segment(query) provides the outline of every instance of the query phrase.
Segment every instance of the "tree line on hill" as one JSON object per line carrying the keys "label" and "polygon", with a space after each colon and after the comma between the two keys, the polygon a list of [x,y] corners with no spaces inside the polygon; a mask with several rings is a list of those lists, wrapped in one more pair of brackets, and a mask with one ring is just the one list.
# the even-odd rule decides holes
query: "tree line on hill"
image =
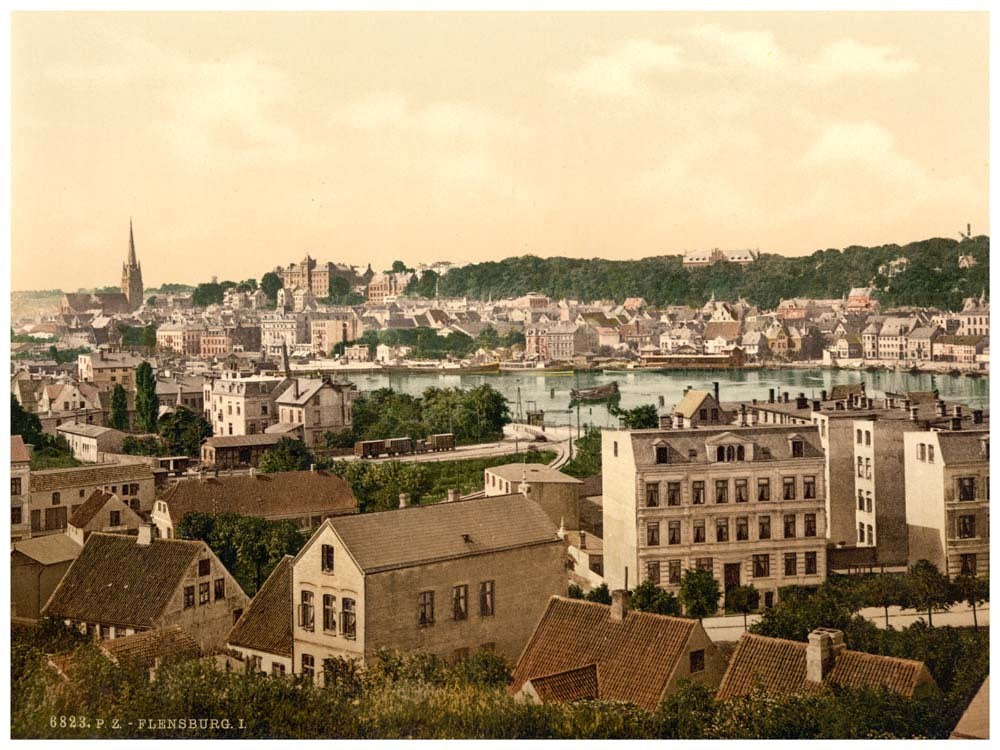
{"label": "tree line on hill", "polygon": [[[528,255],[456,267],[440,278],[430,270],[410,286],[409,293],[420,296],[470,297],[476,299],[515,297],[531,292],[584,301],[610,299],[620,302],[629,297],[643,297],[650,305],[702,305],[712,296],[725,300],[744,298],[763,309],[773,309],[784,297],[841,298],[853,287],[874,286],[883,306],[931,306],[959,310],[963,299],[989,290],[989,237],[979,236],[961,241],[937,237],[907,244],[820,250],[800,258],[764,253],[755,262],[745,266],[724,261],[708,267],[683,267],[682,256],[662,256],[631,260],[585,259],[561,257],[542,258]],[[891,275],[884,266],[898,258],[907,258],[907,267]],[[970,255],[977,262],[973,268],[958,268],[958,255]]]}
{"label": "tree line on hill", "polygon": [[[373,356],[378,345],[383,344],[393,347],[410,347],[409,357],[417,359],[444,359],[448,357],[462,358],[467,357],[480,349],[490,350],[498,348],[508,348],[516,345],[525,346],[525,337],[523,332],[512,330],[500,335],[493,327],[486,327],[474,337],[459,331],[454,331],[445,336],[441,335],[437,330],[427,327],[404,329],[367,330],[354,344],[366,344]],[[342,353],[345,345],[341,344],[335,349],[335,353]]]}

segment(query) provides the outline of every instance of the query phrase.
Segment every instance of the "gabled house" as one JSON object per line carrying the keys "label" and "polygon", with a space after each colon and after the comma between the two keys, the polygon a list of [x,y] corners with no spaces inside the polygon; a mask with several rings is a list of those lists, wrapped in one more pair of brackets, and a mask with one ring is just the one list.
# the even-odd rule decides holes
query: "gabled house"
{"label": "gabled house", "polygon": [[78,507],[69,520],[66,533],[73,541],[82,547],[92,532],[102,532],[123,534],[138,530],[143,523],[143,519],[115,494],[97,488],[84,503]]}
{"label": "gabled house", "polygon": [[338,432],[352,426],[352,403],[358,392],[352,384],[335,383],[328,378],[291,378],[289,384],[275,398],[278,422],[268,427],[267,432],[294,435],[310,447],[325,447],[325,432]]}
{"label": "gabled house", "polygon": [[725,669],[724,660],[698,620],[629,610],[627,591],[615,590],[611,606],[553,595],[514,669],[509,692],[519,698],[541,703],[598,700],[627,702],[652,711],[686,679],[713,687],[718,684]]}
{"label": "gabled house", "polygon": [[292,674],[293,638],[292,565],[294,558],[289,555],[281,560],[256,594],[243,615],[237,622],[226,638],[228,647],[240,655],[248,670],[276,674]]}
{"label": "gabled house", "polygon": [[672,414],[672,421],[674,427],[687,429],[707,425],[716,425],[725,424],[730,421],[730,414],[722,408],[716,396],[709,392],[691,389],[687,391],[681,400],[674,408]]}
{"label": "gabled house", "polygon": [[104,640],[177,624],[192,635],[204,651],[211,652],[223,646],[225,637],[248,603],[247,596],[204,541],[153,539],[151,526],[142,526],[137,537],[93,532],[42,611],[42,615],[57,618],[85,633],[95,635]]}
{"label": "gabled house", "polygon": [[52,534],[14,542],[11,554],[11,617],[35,620],[72,563],[83,548],[66,534]]}

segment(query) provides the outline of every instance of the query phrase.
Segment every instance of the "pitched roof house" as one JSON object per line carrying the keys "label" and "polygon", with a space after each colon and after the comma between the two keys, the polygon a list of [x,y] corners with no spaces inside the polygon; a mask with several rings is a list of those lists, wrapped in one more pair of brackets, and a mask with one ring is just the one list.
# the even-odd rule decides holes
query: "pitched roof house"
{"label": "pitched roof house", "polygon": [[615,590],[611,606],[554,595],[515,667],[509,693],[538,702],[558,702],[589,699],[629,702],[651,711],[677,687],[679,680],[686,678],[712,686],[718,685],[725,667],[724,660],[698,620],[629,610],[627,592]]}
{"label": "pitched roof house", "polygon": [[248,602],[246,595],[207,545],[201,541],[152,539],[151,527],[143,526],[138,537],[100,533],[92,534],[43,609],[41,614],[58,618],[87,632],[98,632],[102,640],[175,624],[180,625],[196,639],[203,650],[214,650],[223,644],[225,636]]}
{"label": "pitched roof house", "polygon": [[854,688],[885,688],[910,699],[920,689],[937,687],[924,662],[846,650],[842,631],[820,628],[810,633],[808,643],[748,634],[742,636],[732,656],[717,693],[718,700],[726,700],[750,693],[756,686],[770,693],[792,693],[820,690],[825,684]]}
{"label": "pitched roof house", "polygon": [[285,556],[278,564],[254,597],[246,611],[227,636],[227,645],[241,654],[249,667],[271,673],[290,673],[292,669],[293,643],[292,556]]}
{"label": "pitched roof house", "polygon": [[98,531],[117,533],[127,533],[131,530],[136,530],[143,524],[143,519],[131,508],[120,499],[117,494],[100,489],[95,489],[83,504],[78,506],[68,522],[66,534],[75,542],[82,546],[91,533]]}

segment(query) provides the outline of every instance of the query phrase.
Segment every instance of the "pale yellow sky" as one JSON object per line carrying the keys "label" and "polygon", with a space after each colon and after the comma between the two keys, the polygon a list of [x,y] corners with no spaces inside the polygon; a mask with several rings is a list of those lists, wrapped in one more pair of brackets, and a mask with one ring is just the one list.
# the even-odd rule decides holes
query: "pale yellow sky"
{"label": "pale yellow sky", "polygon": [[988,233],[988,17],[986,13],[666,13],[621,14],[187,13],[17,13],[12,20],[12,288],[23,289],[118,284],[131,215],[146,284],[247,278],[303,256],[382,268],[398,257],[411,263],[497,259],[522,253],[630,258],[717,246],[801,254],[821,248],[954,236],[971,221],[974,233]]}

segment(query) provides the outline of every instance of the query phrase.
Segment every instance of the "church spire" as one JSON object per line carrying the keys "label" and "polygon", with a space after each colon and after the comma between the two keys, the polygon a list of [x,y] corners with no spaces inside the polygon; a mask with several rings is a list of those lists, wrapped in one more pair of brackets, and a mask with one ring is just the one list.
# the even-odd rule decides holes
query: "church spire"
{"label": "church spire", "polygon": [[129,253],[127,263],[129,267],[133,268],[137,266],[137,260],[135,250],[133,230],[132,220],[130,216],[129,241]]}

